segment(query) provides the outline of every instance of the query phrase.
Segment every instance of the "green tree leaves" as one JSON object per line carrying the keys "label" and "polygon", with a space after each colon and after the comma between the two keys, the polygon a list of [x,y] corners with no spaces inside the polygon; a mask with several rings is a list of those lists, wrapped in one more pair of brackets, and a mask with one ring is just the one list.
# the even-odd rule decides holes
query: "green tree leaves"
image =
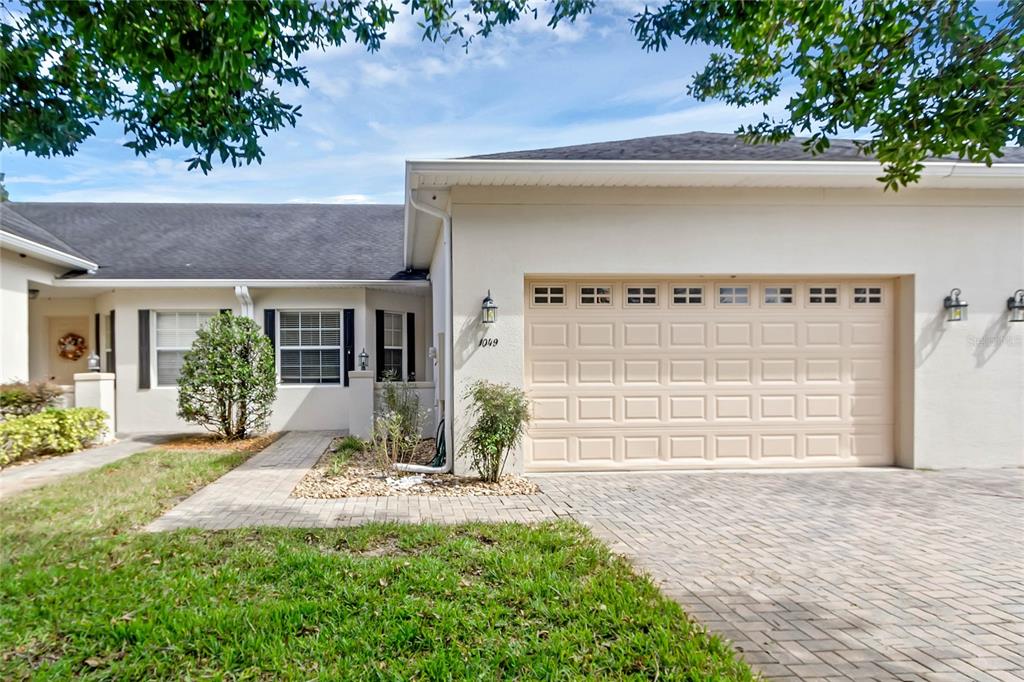
{"label": "green tree leaves", "polygon": [[[892,190],[918,179],[924,159],[943,155],[989,164],[1007,142],[1024,143],[1024,1],[1006,0],[981,6],[973,0],[762,0],[667,0],[632,17],[633,32],[644,50],[666,50],[674,40],[712,45],[716,50],[691,82],[689,93],[700,100],[717,99],[741,107],[764,105],[790,91],[786,117],[765,119],[738,131],[750,142],[771,143],[808,133],[807,151],[822,152],[836,135],[865,137],[861,149],[884,163],[883,182]],[[399,12],[384,0],[241,0],[146,3],[126,0],[25,0],[24,11],[0,23],[0,139],[3,145],[41,156],[73,155],[104,118],[123,124],[129,147],[142,156],[162,147],[181,145],[193,153],[188,166],[208,172],[215,163],[247,164],[263,160],[262,137],[294,124],[302,112],[280,96],[283,87],[309,85],[298,57],[307,52],[351,41],[377,51]],[[401,4],[419,20],[425,41],[460,41],[468,48],[473,39],[538,13],[529,0],[470,0],[468,6],[451,0],[402,0]],[[548,0],[551,28],[593,11],[598,0]]]}
{"label": "green tree leaves", "polygon": [[228,439],[244,438],[266,429],[276,394],[276,376],[273,351],[269,340],[254,320],[222,312],[199,330],[191,349],[185,356],[178,384],[178,416],[188,422],[200,425]]}
{"label": "green tree leaves", "polygon": [[765,105],[786,89],[792,89],[785,118],[765,120],[738,130],[748,141],[759,143],[781,142],[799,133],[811,134],[804,147],[813,154],[826,150],[831,136],[857,134],[867,137],[859,147],[885,164],[881,181],[892,190],[916,181],[928,157],[951,156],[989,165],[1008,141],[1024,144],[1024,4],[1019,0],[1004,0],[983,9],[996,11],[991,17],[970,0],[865,0],[853,3],[836,0],[747,2],[730,0],[672,0],[655,9],[646,9],[633,20],[634,33],[646,50],[665,50],[672,38],[709,44],[718,48],[690,85],[689,93],[700,100],[719,99],[737,106]]}

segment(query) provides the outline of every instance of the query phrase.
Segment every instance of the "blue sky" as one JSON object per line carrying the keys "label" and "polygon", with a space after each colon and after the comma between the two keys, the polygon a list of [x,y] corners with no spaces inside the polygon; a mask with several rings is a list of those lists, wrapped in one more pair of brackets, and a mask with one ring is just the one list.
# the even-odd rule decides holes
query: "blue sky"
{"label": "blue sky", "polygon": [[545,26],[545,19],[529,20],[474,43],[467,54],[459,45],[423,43],[414,20],[403,14],[378,53],[370,54],[353,45],[305,56],[311,88],[284,91],[286,101],[302,104],[302,116],[295,128],[278,131],[265,140],[267,156],[262,165],[243,167],[218,166],[208,175],[186,169],[187,151],[169,148],[142,158],[125,148],[121,128],[108,123],[71,158],[40,159],[5,150],[0,159],[12,201],[277,202],[402,202],[404,160],[447,157],[700,130],[731,132],[741,123],[759,120],[763,109],[738,110],[716,102],[698,103],[685,95],[686,84],[708,55],[708,48],[677,43],[664,53],[645,53],[631,35],[628,19],[637,7],[624,0],[616,7],[553,31]]}

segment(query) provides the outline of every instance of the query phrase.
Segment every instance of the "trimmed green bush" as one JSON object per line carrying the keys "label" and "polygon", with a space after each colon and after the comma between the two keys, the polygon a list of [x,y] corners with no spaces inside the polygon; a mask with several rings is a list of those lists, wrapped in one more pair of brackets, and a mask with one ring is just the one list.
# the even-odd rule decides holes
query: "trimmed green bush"
{"label": "trimmed green bush", "polygon": [[277,389],[273,350],[269,340],[256,322],[249,318],[222,313],[212,319],[198,331],[190,351],[185,354],[178,384],[178,416],[190,423],[198,424],[228,440],[245,438],[267,428]]}
{"label": "trimmed green bush", "polygon": [[63,394],[63,388],[49,381],[35,381],[30,383],[22,382],[16,382],[0,385],[0,417],[5,418],[15,417],[38,413],[47,408],[55,406]]}
{"label": "trimmed green bush", "polygon": [[51,408],[35,414],[13,418],[0,422],[0,466],[4,466],[25,457],[44,454],[61,454],[75,451],[93,442],[105,432],[107,415],[103,410],[96,408],[80,408],[58,409]]}
{"label": "trimmed green bush", "polygon": [[524,391],[506,384],[496,384],[481,380],[471,384],[464,397],[471,403],[467,417],[473,423],[463,440],[462,451],[469,453],[473,467],[484,481],[495,482],[500,478],[508,456],[521,442],[524,428],[529,421],[529,404]]}

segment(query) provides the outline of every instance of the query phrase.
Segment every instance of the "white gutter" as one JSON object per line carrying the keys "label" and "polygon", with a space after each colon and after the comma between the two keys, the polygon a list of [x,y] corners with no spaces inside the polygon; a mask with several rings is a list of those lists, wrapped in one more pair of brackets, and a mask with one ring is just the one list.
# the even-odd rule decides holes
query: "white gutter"
{"label": "white gutter", "polygon": [[446,449],[446,459],[443,466],[437,467],[397,463],[393,466],[399,470],[416,473],[450,473],[454,467],[455,452],[453,438],[453,421],[452,417],[454,409],[453,363],[454,359],[453,320],[452,304],[453,300],[452,243],[451,239],[452,235],[451,214],[431,205],[420,202],[407,182],[407,191],[408,203],[415,209],[441,219],[443,224],[442,235],[445,258],[445,347],[445,362],[441,370],[444,376],[445,396],[444,420],[445,424],[444,434]]}
{"label": "white gutter", "polygon": [[8,232],[0,231],[0,244],[24,254],[33,256],[47,262],[71,267],[92,272],[98,269],[98,264]]}
{"label": "white gutter", "polygon": [[[501,179],[500,184],[514,184],[526,180],[540,186],[566,184],[565,178],[571,178],[572,185],[632,183],[673,186],[735,186],[737,178],[749,186],[768,186],[877,187],[883,167],[878,161],[806,161],[628,160],[618,161],[590,160],[427,159],[408,162],[408,173],[413,187],[423,186],[418,182],[434,175],[438,188],[462,184],[493,184],[492,179]],[[1024,163],[995,163],[991,166],[971,162],[925,162],[921,175],[922,186],[985,188],[1015,188],[1024,186]]]}
{"label": "white gutter", "polygon": [[234,288],[235,294],[239,301],[241,308],[242,316],[255,320],[255,312],[254,303],[249,290],[248,286],[240,285]]}
{"label": "white gutter", "polygon": [[129,279],[107,278],[72,278],[68,279],[55,279],[54,286],[77,288],[102,287],[123,288],[212,288],[232,286],[291,288],[352,288],[367,287],[404,289],[402,288],[429,288],[429,282],[425,280],[345,280],[323,279],[205,279]]}

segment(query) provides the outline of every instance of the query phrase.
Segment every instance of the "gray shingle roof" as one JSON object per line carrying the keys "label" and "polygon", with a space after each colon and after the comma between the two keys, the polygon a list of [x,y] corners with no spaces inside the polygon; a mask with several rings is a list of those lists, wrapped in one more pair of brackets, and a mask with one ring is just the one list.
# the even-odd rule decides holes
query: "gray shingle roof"
{"label": "gray shingle roof", "polygon": [[87,260],[91,260],[73,247],[30,220],[14,211],[10,202],[0,202],[0,229],[11,234],[75,257]]}
{"label": "gray shingle roof", "polygon": [[14,211],[101,265],[97,273],[81,277],[141,279],[258,279],[378,280],[423,278],[423,273],[404,272],[403,236],[404,205],[208,204],[36,203],[12,203]]}
{"label": "gray shingle roof", "polygon": [[[756,145],[747,144],[734,134],[691,132],[686,133],[541,149],[497,153],[466,157],[474,159],[515,160],[592,160],[599,161],[644,160],[771,161],[863,161],[869,159],[859,153],[852,140],[832,139],[830,148],[820,155],[813,156],[804,152],[800,142],[805,138],[796,138],[777,145],[768,144]],[[1024,148],[1004,148],[1005,155],[994,163],[1024,163]],[[957,161],[956,157],[943,157],[929,160]]]}

